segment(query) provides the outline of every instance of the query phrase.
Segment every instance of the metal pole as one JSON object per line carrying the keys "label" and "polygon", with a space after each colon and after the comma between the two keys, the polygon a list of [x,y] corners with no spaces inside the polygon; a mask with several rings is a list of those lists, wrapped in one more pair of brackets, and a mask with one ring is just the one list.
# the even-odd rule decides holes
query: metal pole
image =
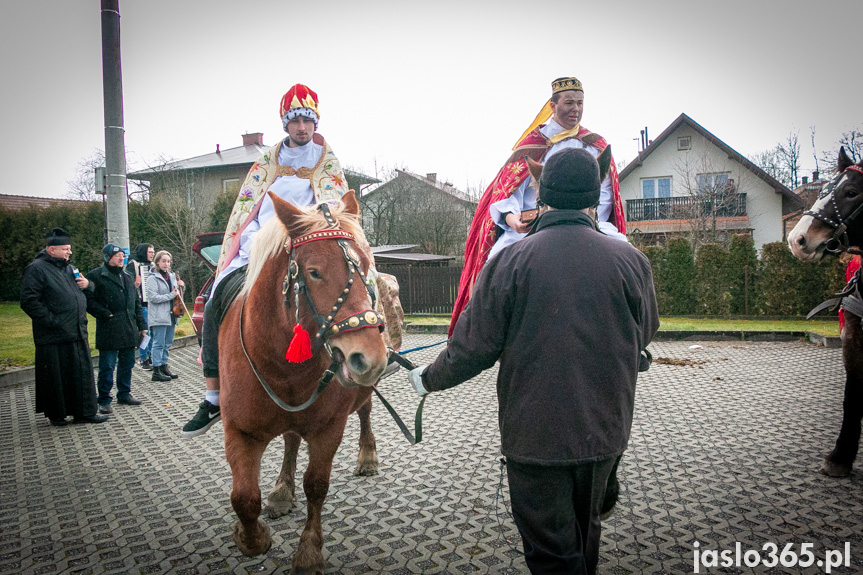
{"label": "metal pole", "polygon": [[129,251],[128,203],[126,173],[120,43],[120,25],[119,0],[101,0],[102,56],[106,170],[107,241],[123,247],[128,259]]}

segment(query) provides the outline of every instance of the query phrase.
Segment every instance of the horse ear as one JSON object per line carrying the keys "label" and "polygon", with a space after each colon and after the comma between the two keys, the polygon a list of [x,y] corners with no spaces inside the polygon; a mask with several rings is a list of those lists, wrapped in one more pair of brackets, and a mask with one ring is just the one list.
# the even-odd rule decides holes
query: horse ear
{"label": "horse ear", "polygon": [[600,182],[604,181],[609,172],[612,158],[611,147],[610,145],[607,145],[598,158],[598,162],[600,170]]}
{"label": "horse ear", "polygon": [[537,182],[539,182],[544,165],[537,162],[528,156],[525,157],[530,173]]}
{"label": "horse ear", "polygon": [[854,163],[852,159],[847,155],[844,149],[844,146],[840,146],[838,161],[838,171],[841,172]]}
{"label": "horse ear", "polygon": [[302,214],[300,210],[287,201],[283,200],[272,191],[268,191],[267,193],[272,201],[276,215],[282,223],[288,230],[291,235],[293,235],[291,229],[296,217]]}
{"label": "horse ear", "polygon": [[360,207],[355,195],[355,191],[351,189],[340,198],[345,207],[345,211],[353,215],[358,216],[360,212]]}
{"label": "horse ear", "polygon": [[601,182],[605,181],[605,178],[608,174],[608,172],[611,168],[611,145],[605,146],[605,148],[596,160],[599,164],[599,181]]}

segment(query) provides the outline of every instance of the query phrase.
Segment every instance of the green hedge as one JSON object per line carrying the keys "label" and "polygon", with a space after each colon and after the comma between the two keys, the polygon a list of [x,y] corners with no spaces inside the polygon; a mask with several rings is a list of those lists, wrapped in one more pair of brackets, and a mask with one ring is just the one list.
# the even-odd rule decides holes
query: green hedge
{"label": "green hedge", "polygon": [[793,256],[784,242],[765,244],[759,259],[750,236],[740,235],[732,238],[728,246],[706,243],[696,255],[686,239],[674,239],[664,247],[653,246],[641,248],[652,264],[660,315],[692,315],[715,316],[741,315],[796,316],[806,315],[812,308],[830,297],[844,286],[844,267],[837,258],[830,257],[817,263],[803,262]]}
{"label": "green hedge", "polygon": [[[44,246],[44,235],[54,227],[62,227],[70,233],[72,249],[71,262],[85,273],[102,264],[101,250],[104,245],[104,215],[102,203],[95,202],[81,206],[69,207],[30,208],[21,210],[0,209],[0,268],[4,269],[0,277],[0,301],[17,301],[20,296],[20,285],[24,269]],[[192,218],[195,214],[187,214],[170,209],[157,200],[144,203],[130,202],[128,211],[131,251],[139,243],[152,243],[157,250],[166,249],[173,255],[173,270],[180,274],[187,286],[186,301],[192,302],[210,273],[201,260],[190,250],[197,234],[213,230],[203,228],[206,224],[195,224]]]}

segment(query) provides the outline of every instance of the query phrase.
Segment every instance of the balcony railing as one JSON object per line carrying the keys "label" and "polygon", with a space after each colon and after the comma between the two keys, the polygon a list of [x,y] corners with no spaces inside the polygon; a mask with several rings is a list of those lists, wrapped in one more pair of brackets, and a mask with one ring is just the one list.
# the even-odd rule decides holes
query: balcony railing
{"label": "balcony railing", "polygon": [[[707,199],[692,197],[669,197],[667,198],[637,199],[626,201],[627,215],[627,222],[666,220],[688,220],[712,217],[712,201]],[[720,218],[746,216],[746,193],[739,193],[730,197],[718,199],[715,216]]]}

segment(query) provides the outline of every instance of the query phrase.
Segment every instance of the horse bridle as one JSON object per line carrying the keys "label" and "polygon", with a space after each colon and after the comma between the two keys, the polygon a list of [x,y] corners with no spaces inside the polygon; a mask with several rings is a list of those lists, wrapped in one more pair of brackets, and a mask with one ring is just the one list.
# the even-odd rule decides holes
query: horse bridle
{"label": "horse bridle", "polygon": [[[312,346],[312,358],[325,346],[331,358],[331,363],[319,380],[317,388],[305,402],[298,406],[291,406],[279,398],[261,375],[247,351],[243,341],[243,315],[246,299],[244,297],[240,313],[239,336],[241,347],[256,377],[272,400],[281,408],[290,412],[301,411],[312,404],[333,378],[340,365],[328,342],[329,338],[338,334],[365,328],[376,327],[382,332],[384,327],[383,318],[373,309],[367,309],[351,315],[336,323],[335,319],[358,275],[369,295],[374,309],[377,300],[373,283],[362,270],[360,258],[349,242],[356,242],[356,238],[350,233],[340,228],[332,215],[328,204],[323,203],[318,206],[330,228],[290,239],[290,243],[284,244],[290,255],[289,269],[285,276],[283,284],[284,306],[289,309],[292,304],[288,286],[293,285],[296,324],[300,324],[299,312],[301,292],[318,326]],[[318,312],[296,259],[296,248],[301,245],[320,240],[336,240],[349,269],[349,277],[346,285],[327,315]]]}
{"label": "horse bridle", "polygon": [[826,243],[825,250],[832,253],[846,252],[853,254],[861,254],[860,250],[850,247],[847,231],[847,226],[863,212],[863,203],[845,218],[842,217],[835,199],[834,189],[843,174],[849,170],[856,171],[863,176],[863,168],[856,165],[850,165],[832,179],[820,192],[818,196],[819,201],[831,195],[831,200],[836,216],[836,221],[826,216],[820,210],[805,210],[802,215],[808,215],[819,220],[834,229],[833,236]]}
{"label": "horse bridle", "polygon": [[[311,233],[293,239],[285,247],[290,250],[290,265],[283,283],[284,304],[287,309],[291,305],[288,287],[293,285],[296,322],[300,324],[299,313],[301,292],[318,326],[312,346],[312,355],[316,354],[325,345],[332,356],[327,340],[337,334],[375,326],[383,331],[384,322],[374,309],[377,300],[373,283],[362,270],[360,259],[356,251],[349,245],[348,241],[356,243],[355,237],[350,233],[339,228],[333,217],[327,204],[322,204],[318,206],[331,228]],[[349,273],[347,283],[327,315],[318,313],[307,284],[296,260],[296,247],[319,240],[336,240],[348,267]],[[336,323],[335,319],[358,275],[371,299],[372,308],[355,313]]]}

